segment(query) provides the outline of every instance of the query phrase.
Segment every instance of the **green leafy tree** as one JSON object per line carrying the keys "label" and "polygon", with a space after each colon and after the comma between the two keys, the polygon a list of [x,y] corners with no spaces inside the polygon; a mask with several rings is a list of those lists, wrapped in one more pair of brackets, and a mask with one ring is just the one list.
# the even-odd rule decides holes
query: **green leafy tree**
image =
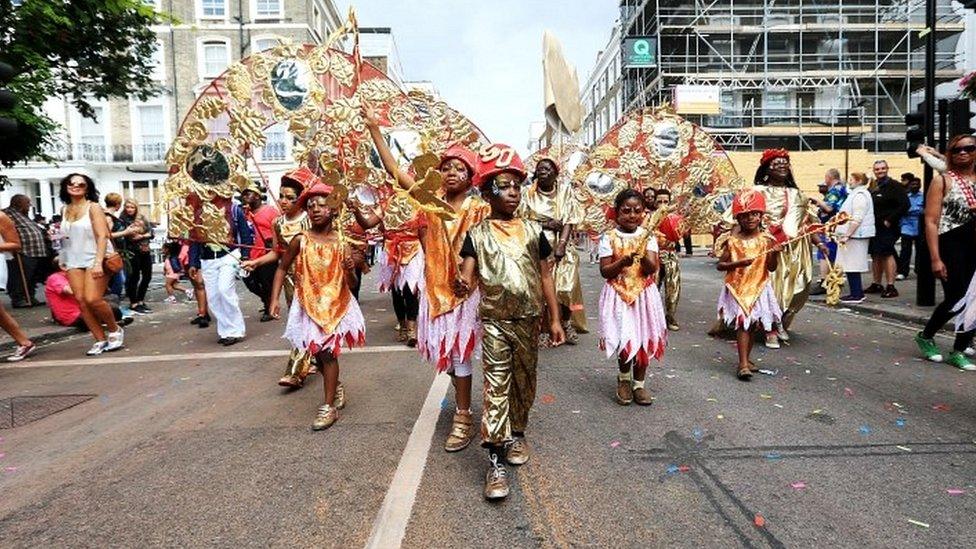
{"label": "green leafy tree", "polygon": [[18,120],[19,130],[15,137],[0,138],[0,163],[5,166],[31,158],[51,161],[43,148],[56,140],[60,126],[43,112],[42,104],[50,97],[63,97],[84,116],[93,119],[95,112],[90,103],[92,99],[133,96],[143,101],[159,93],[159,87],[152,77],[156,35],[149,27],[167,18],[139,0],[24,0],[16,5],[10,0],[0,0],[0,59],[14,66],[19,73],[7,88],[16,94],[18,102],[11,112],[3,115]]}

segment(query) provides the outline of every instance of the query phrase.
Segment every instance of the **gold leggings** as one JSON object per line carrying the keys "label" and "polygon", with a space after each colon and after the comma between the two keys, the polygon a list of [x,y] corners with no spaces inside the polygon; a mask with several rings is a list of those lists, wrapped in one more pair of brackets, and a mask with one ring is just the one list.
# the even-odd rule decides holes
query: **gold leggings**
{"label": "gold leggings", "polygon": [[535,398],[538,353],[539,317],[531,317],[522,319],[500,320],[483,319],[483,337],[482,341],[484,382],[483,399],[483,412],[481,426],[483,445],[499,445],[512,440],[512,432],[525,432],[529,411]]}
{"label": "gold leggings", "polygon": [[[297,376],[303,379],[308,375],[311,369],[313,356],[307,350],[301,349],[292,349],[286,367],[285,376]],[[286,301],[290,309],[294,293],[294,286],[293,275],[289,273],[285,278],[284,289]]]}

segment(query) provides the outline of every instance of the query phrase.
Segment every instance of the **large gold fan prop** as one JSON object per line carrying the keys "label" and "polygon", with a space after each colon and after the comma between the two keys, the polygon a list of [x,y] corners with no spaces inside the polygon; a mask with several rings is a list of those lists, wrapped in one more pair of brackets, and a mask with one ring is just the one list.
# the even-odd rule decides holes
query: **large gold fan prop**
{"label": "large gold fan prop", "polygon": [[585,229],[602,233],[613,226],[608,214],[618,193],[628,187],[641,191],[648,188],[666,188],[672,193],[672,206],[669,211],[680,215],[683,220],[682,232],[710,233],[714,225],[718,224],[736,191],[746,186],[719,145],[703,129],[675,114],[668,105],[653,109],[642,109],[631,112],[615,125],[590,151],[586,159],[572,175],[585,207]]}

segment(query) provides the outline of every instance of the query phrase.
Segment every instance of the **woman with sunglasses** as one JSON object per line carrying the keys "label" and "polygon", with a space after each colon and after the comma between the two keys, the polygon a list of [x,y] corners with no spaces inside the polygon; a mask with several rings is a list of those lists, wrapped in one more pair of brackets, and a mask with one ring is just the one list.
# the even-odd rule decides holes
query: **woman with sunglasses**
{"label": "woman with sunglasses", "polygon": [[[92,356],[122,348],[124,334],[104,296],[110,276],[103,271],[103,259],[114,251],[110,241],[110,232],[105,214],[98,203],[98,192],[92,179],[84,174],[72,173],[60,181],[60,198],[65,205],[62,211],[63,222],[61,226],[64,238],[58,263],[66,270],[72,292],[78,299],[83,320],[95,339],[95,343],[86,354]],[[103,329],[102,323],[109,329],[108,333]]]}
{"label": "woman with sunglasses", "polygon": [[[925,203],[924,219],[925,235],[930,254],[932,272],[943,283],[944,299],[933,312],[923,331],[916,336],[915,340],[924,357],[932,362],[941,362],[944,358],[934,340],[935,334],[958,313],[957,303],[965,296],[970,281],[976,271],[976,210],[976,136],[959,134],[950,141],[946,151],[947,171],[934,177],[929,187]],[[946,362],[962,370],[976,370],[976,366],[965,355],[973,339],[973,331],[957,333],[952,352]]]}

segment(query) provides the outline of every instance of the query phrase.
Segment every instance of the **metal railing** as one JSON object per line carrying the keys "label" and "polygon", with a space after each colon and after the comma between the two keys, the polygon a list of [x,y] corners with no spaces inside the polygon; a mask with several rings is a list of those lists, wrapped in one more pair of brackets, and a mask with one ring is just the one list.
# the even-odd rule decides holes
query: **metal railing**
{"label": "metal railing", "polygon": [[136,145],[126,144],[116,145],[109,147],[104,144],[96,143],[74,143],[64,140],[58,140],[44,147],[44,152],[56,161],[80,161],[98,163],[121,162],[160,162],[165,158],[169,145],[162,142],[147,143]]}
{"label": "metal railing", "polygon": [[[825,52],[821,51],[797,52],[770,52],[764,55],[761,51],[753,55],[737,53],[717,52],[709,50],[698,55],[691,53],[670,53],[663,50],[658,61],[661,72],[691,72],[696,73],[712,71],[740,73],[789,72],[820,70],[825,71],[921,71],[924,67],[924,51],[870,52]],[[964,55],[955,51],[936,52],[936,70],[952,70],[961,65]]]}

